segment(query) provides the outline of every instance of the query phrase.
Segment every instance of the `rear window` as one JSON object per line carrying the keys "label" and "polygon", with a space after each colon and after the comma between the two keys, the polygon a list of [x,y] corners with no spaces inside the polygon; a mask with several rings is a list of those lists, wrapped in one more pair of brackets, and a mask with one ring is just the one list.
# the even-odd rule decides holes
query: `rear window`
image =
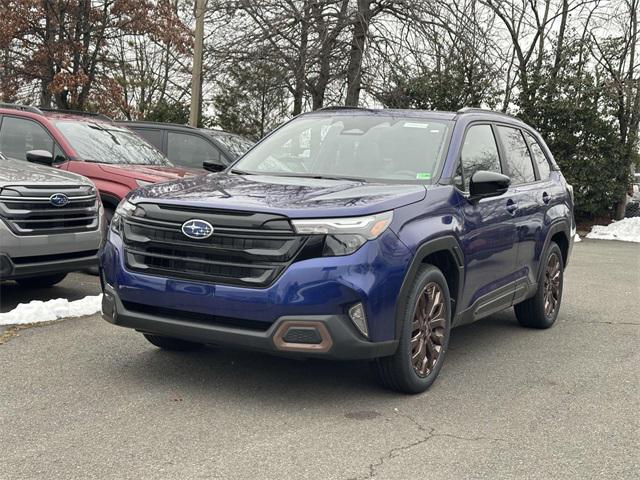
{"label": "rear window", "polygon": [[535,174],[530,154],[521,132],[519,129],[502,126],[497,126],[506,155],[506,164],[509,176],[511,177],[512,184],[518,184],[527,183],[535,181]]}
{"label": "rear window", "polygon": [[69,119],[54,122],[58,128],[82,160],[101,163],[172,166],[162,153],[130,130],[107,123],[71,121]]}
{"label": "rear window", "polygon": [[550,166],[548,161],[539,143],[535,140],[533,136],[525,132],[525,136],[529,143],[530,150],[538,169],[539,174],[541,179],[544,180],[548,179],[550,174]]}

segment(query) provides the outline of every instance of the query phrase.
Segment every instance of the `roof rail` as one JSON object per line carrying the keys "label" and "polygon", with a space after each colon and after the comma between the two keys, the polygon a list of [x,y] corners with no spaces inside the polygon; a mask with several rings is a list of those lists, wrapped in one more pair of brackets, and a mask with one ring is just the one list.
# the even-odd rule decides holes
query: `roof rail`
{"label": "roof rail", "polygon": [[198,129],[192,126],[173,122],[161,122],[145,120],[115,120],[115,123],[120,124],[147,124],[167,126],[183,127],[191,129]]}
{"label": "roof rail", "polygon": [[7,103],[0,103],[0,108],[3,108],[23,111],[38,114],[43,114],[42,110],[36,107],[26,105]]}
{"label": "roof rail", "polygon": [[75,110],[71,110],[59,109],[47,107],[39,107],[40,110],[46,112],[50,112],[83,116],[93,117],[108,121],[114,121],[109,117],[100,113],[90,112]]}
{"label": "roof rail", "polygon": [[476,107],[463,107],[456,112],[457,114],[472,113],[483,113],[499,115],[508,117],[514,119],[518,118],[505,112],[496,111],[489,109],[480,108]]}
{"label": "roof rail", "polygon": [[323,107],[319,109],[319,111],[323,111],[342,110],[367,110],[366,108],[353,106],[347,106],[335,105],[337,106],[333,106]]}

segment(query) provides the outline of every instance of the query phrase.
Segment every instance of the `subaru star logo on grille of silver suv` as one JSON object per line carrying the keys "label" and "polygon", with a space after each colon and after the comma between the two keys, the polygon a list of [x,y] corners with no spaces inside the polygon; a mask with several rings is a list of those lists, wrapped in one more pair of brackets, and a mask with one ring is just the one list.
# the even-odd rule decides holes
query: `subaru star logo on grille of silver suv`
{"label": "subaru star logo on grille of silver suv", "polygon": [[193,219],[186,222],[182,225],[182,231],[184,235],[190,238],[195,239],[205,239],[209,237],[213,234],[214,229],[212,225],[208,222],[203,220],[197,219]]}
{"label": "subaru star logo on grille of silver suv", "polygon": [[65,206],[69,203],[69,199],[66,194],[60,193],[55,193],[50,196],[49,200],[52,205],[57,207],[61,207]]}

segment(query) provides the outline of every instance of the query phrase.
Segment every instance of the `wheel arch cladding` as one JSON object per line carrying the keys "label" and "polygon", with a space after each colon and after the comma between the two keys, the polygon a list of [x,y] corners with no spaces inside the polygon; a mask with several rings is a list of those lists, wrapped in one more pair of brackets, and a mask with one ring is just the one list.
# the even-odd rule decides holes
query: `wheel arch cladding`
{"label": "wheel arch cladding", "polygon": [[566,268],[570,251],[570,230],[569,223],[565,220],[559,220],[550,225],[546,235],[545,241],[539,253],[540,260],[536,278],[539,280],[543,270],[542,260],[549,247],[549,245],[552,241],[558,244],[561,251],[563,263],[563,267]]}
{"label": "wheel arch cladding", "polygon": [[563,266],[567,267],[566,266],[568,258],[569,245],[569,241],[567,235],[564,231],[559,231],[551,235],[551,241],[555,242],[559,247],[561,251],[563,263]]}
{"label": "wheel arch cladding", "polygon": [[399,293],[395,311],[395,339],[399,338],[402,320],[402,311],[404,307],[404,301],[407,297],[413,281],[420,267],[425,264],[431,264],[440,269],[447,281],[450,293],[451,305],[451,318],[453,319],[456,313],[456,306],[462,291],[464,275],[464,260],[462,250],[456,238],[451,235],[427,241],[418,247],[406,273]]}

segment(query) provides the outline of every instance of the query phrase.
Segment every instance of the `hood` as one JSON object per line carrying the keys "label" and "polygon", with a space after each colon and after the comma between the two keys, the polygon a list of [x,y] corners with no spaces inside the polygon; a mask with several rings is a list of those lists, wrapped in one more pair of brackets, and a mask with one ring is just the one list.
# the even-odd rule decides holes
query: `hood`
{"label": "hood", "polygon": [[426,194],[426,188],[422,185],[394,185],[346,180],[338,180],[216,173],[139,189],[132,193],[129,200],[133,202],[151,201],[157,203],[235,210],[270,212],[284,214],[292,218],[338,216],[354,216],[371,214],[393,209],[422,200]]}
{"label": "hood", "polygon": [[77,174],[68,172],[51,167],[28,162],[11,159],[0,159],[0,186],[5,185],[27,184],[31,185],[35,183],[40,184],[57,184],[61,185],[78,184],[94,185],[89,180],[82,176]]}
{"label": "hood", "polygon": [[122,175],[131,178],[154,182],[162,182],[184,178],[203,174],[203,170],[189,169],[180,167],[168,166],[139,165],[123,164],[99,164],[101,169],[106,172],[118,175]]}

